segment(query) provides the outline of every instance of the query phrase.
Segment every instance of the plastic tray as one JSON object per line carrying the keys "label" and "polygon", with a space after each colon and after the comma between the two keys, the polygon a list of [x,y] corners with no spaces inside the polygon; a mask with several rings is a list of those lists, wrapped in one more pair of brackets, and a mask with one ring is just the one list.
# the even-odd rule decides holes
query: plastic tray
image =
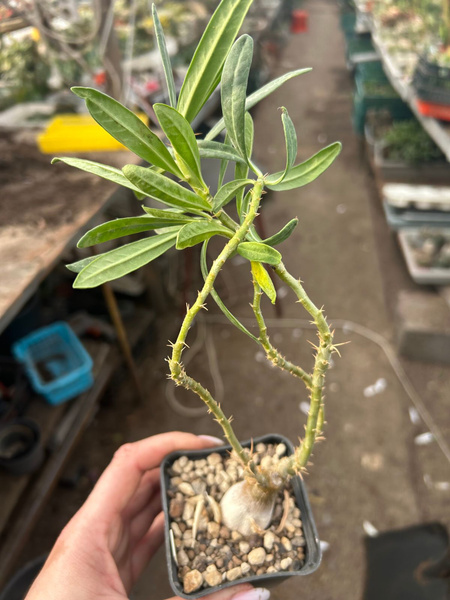
{"label": "plastic tray", "polygon": [[13,353],[16,359],[23,364],[34,390],[43,396],[51,404],[56,405],[73,398],[92,386],[93,382],[92,369],[92,359],[70,327],[64,322],[56,322],[51,325],[37,330],[15,343],[12,348]]}
{"label": "plastic tray", "polygon": [[407,240],[408,236],[413,230],[399,231],[398,236],[399,241],[407,266],[408,270],[412,278],[416,283],[426,285],[450,285],[450,269],[442,268],[430,268],[417,265],[414,258],[413,250],[411,249]]}

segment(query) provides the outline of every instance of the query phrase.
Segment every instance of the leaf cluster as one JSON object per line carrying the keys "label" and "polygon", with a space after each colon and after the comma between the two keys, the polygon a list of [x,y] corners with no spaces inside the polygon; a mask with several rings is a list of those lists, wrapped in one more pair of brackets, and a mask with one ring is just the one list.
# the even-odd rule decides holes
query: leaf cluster
{"label": "leaf cluster", "polygon": [[[125,275],[150,262],[173,247],[179,250],[203,243],[201,262],[203,275],[207,278],[206,249],[210,237],[220,236],[227,240],[233,237],[240,224],[231,219],[224,209],[234,201],[239,222],[245,219],[255,182],[275,191],[292,190],[311,182],[329,166],[340,152],[340,143],[335,143],[321,150],[305,161],[295,165],[297,153],[297,137],[293,123],[286,109],[280,109],[286,148],[285,168],[281,172],[264,175],[252,160],[253,140],[253,120],[248,110],[287,81],[310,70],[300,69],[278,77],[247,97],[247,84],[253,56],[253,39],[246,34],[235,40],[252,0],[222,0],[211,19],[197,47],[180,91],[177,96],[163,31],[154,6],[153,13],[157,44],[161,55],[167,88],[168,104],[158,103],[153,106],[161,134],[149,128],[131,111],[112,98],[97,90],[85,87],[75,87],[72,92],[85,99],[88,111],[103,128],[145,162],[146,166],[126,165],[122,170],[83,159],[65,157],[54,159],[99,176],[132,190],[140,201],[149,198],[161,204],[160,209],[143,205],[143,216],[116,219],[95,227],[80,239],[78,246],[84,248],[134,234],[148,233],[144,238],[67,266],[78,274],[74,283],[75,288],[90,288]],[[263,264],[276,265],[281,261],[281,253],[273,247],[288,239],[299,221],[293,218],[277,233],[262,241],[252,226],[246,238],[235,250],[251,263],[253,277],[271,300],[275,302],[275,291]],[[222,118],[203,140],[198,140],[190,124],[220,83]],[[221,162],[217,193],[212,196],[202,174],[201,158],[212,158]],[[224,184],[225,173],[230,163],[234,165],[234,179]],[[228,312],[213,289],[212,296],[230,319]],[[226,129],[225,142],[216,141],[217,136]]]}

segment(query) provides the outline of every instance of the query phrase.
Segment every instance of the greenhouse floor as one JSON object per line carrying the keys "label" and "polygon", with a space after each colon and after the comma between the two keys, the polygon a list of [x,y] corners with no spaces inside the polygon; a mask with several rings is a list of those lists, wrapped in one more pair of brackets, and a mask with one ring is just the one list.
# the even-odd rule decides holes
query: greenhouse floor
{"label": "greenhouse floor", "polygon": [[[313,66],[313,71],[292,81],[258,108],[255,117],[257,159],[268,170],[282,169],[284,146],[279,107],[285,105],[297,127],[301,160],[328,143],[341,139],[344,149],[334,165],[314,183],[291,193],[268,196],[263,210],[266,230],[270,235],[297,214],[300,226],[282,250],[287,268],[300,276],[315,303],[324,305],[330,322],[336,325],[336,342],[351,342],[341,348],[342,359],[336,356],[328,379],[326,440],[316,448],[306,481],[320,537],[327,544],[321,568],[310,577],[289,579],[272,590],[274,600],[357,600],[363,597],[366,568],[364,538],[371,527],[381,532],[437,521],[449,526],[450,475],[448,461],[436,442],[419,445],[414,439],[430,430],[420,418],[414,425],[409,413],[413,406],[383,348],[394,343],[394,307],[399,289],[415,289],[408,277],[398,249],[386,226],[374,184],[365,161],[363,149],[351,128],[352,80],[346,68],[337,4],[334,0],[309,0],[303,4],[309,15],[310,31],[290,38],[275,74],[303,66]],[[84,464],[88,471],[76,489],[57,489],[30,541],[25,560],[47,551],[61,527],[85,498],[99,472],[103,469],[119,444],[167,430],[178,429],[219,436],[219,427],[206,416],[187,418],[174,411],[166,398],[165,357],[168,351],[165,341],[173,336],[177,312],[160,321],[158,340],[141,358],[139,366],[148,401],[142,407],[131,409],[131,383],[126,379],[102,407],[82,440],[71,465]],[[236,432],[241,439],[276,431],[294,440],[302,433],[305,416],[300,408],[308,399],[305,390],[285,374],[272,369],[253,342],[226,323],[211,303],[205,317],[208,353],[214,348],[225,391],[222,406],[225,412],[233,415]],[[450,443],[450,379],[448,366],[400,361],[445,440]],[[276,325],[268,327],[274,343],[286,355],[305,367],[311,364],[312,350],[307,340],[315,341],[315,334],[308,326],[308,316],[282,286],[279,290],[283,315]],[[235,259],[219,284],[231,311],[249,318],[248,264]],[[160,551],[135,590],[134,600],[160,600],[173,595],[163,575],[165,557]],[[218,379],[210,377],[204,348],[189,362],[189,370],[213,391]],[[342,320],[368,328],[356,334],[352,325],[342,328]],[[199,405],[177,393],[176,397],[194,407]],[[273,307],[268,303],[265,314],[275,319]]]}

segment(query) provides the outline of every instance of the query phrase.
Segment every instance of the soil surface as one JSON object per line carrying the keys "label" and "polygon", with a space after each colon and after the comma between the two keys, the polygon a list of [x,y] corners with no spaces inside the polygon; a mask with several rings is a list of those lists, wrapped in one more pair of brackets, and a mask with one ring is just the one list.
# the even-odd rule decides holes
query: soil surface
{"label": "soil surface", "polygon": [[[324,553],[321,567],[312,576],[290,578],[271,591],[273,600],[360,600],[363,596],[366,569],[364,539],[368,531],[386,531],[437,520],[449,527],[449,463],[436,442],[420,445],[414,440],[429,428],[417,415],[387,351],[394,345],[393,309],[399,289],[413,288],[394,239],[387,229],[374,183],[365,162],[363,148],[351,129],[352,81],[346,67],[337,3],[333,0],[305,0],[303,7],[309,14],[309,32],[291,37],[275,75],[294,68],[313,66],[312,73],[298,77],[260,105],[255,117],[257,159],[273,172],[283,167],[284,144],[278,106],[286,106],[297,128],[301,160],[336,139],[343,142],[342,154],[328,171],[314,183],[293,192],[268,196],[262,212],[268,235],[278,230],[296,214],[301,222],[290,240],[281,248],[287,268],[302,279],[313,300],[324,307],[336,330],[336,342],[351,342],[341,348],[342,359],[336,356],[327,383],[325,441],[316,447],[306,482]],[[167,339],[172,339],[181,315],[176,311],[159,320],[159,340],[141,354],[140,369],[148,400],[144,406],[133,407],[128,376],[107,395],[103,406],[83,438],[71,464],[72,473],[82,465],[85,469],[76,489],[58,488],[52,497],[23,557],[24,561],[48,550],[62,527],[83,501],[119,444],[164,431],[179,429],[220,436],[220,429],[205,412],[191,418],[167,397],[166,365]],[[204,317],[207,327],[199,332],[203,347],[188,364],[188,371],[219,396],[223,384],[222,409],[234,418],[235,432],[241,440],[276,431],[295,441],[303,430],[307,392],[287,375],[272,368],[256,345],[228,324],[210,301]],[[286,355],[307,369],[313,360],[309,341],[316,341],[307,316],[282,285],[277,291],[283,318],[268,323],[272,342]],[[400,361],[441,434],[450,443],[449,381],[449,366]],[[217,286],[233,313],[250,318],[249,265],[237,258],[232,261]],[[173,596],[165,576],[165,558],[162,550],[154,559],[132,594],[133,600],[160,600]],[[176,399],[192,406],[199,406],[177,389]],[[273,307],[267,303],[266,314],[275,318]],[[194,331],[188,340],[193,347]],[[195,298],[195,284],[190,294]]]}

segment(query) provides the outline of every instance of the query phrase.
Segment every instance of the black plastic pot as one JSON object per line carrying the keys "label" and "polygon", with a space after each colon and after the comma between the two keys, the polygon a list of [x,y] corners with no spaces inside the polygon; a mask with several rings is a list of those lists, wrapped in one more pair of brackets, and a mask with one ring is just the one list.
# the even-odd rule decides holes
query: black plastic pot
{"label": "black plastic pot", "polygon": [[44,457],[44,451],[41,444],[40,431],[37,425],[34,421],[22,418],[18,418],[7,422],[0,427],[0,466],[6,469],[11,473],[17,475],[23,475],[36,471],[42,464]]}
{"label": "black plastic pot", "polygon": [[[166,556],[170,584],[175,594],[187,599],[199,598],[220,590],[242,583],[251,583],[256,586],[269,587],[278,583],[289,577],[299,575],[307,575],[313,572],[319,567],[321,560],[321,552],[319,539],[304,483],[298,476],[292,479],[292,484],[297,506],[301,512],[303,533],[306,542],[304,563],[298,571],[286,571],[261,575],[259,576],[253,575],[230,582],[224,582],[220,586],[203,588],[191,594],[186,594],[183,590],[183,585],[178,577],[177,568],[172,553],[169,534],[170,528],[169,505],[167,494],[170,482],[169,470],[172,464],[181,456],[186,456],[190,459],[197,460],[205,457],[212,453],[218,453],[224,455],[228,455],[232,447],[228,445],[193,451],[177,451],[167,456],[161,465],[161,490],[165,521]],[[287,448],[287,453],[292,454],[294,450],[293,444],[286,437],[276,434],[269,434],[253,440],[254,445],[259,443],[272,444],[284,443]],[[251,447],[252,440],[242,443],[243,447]]]}

